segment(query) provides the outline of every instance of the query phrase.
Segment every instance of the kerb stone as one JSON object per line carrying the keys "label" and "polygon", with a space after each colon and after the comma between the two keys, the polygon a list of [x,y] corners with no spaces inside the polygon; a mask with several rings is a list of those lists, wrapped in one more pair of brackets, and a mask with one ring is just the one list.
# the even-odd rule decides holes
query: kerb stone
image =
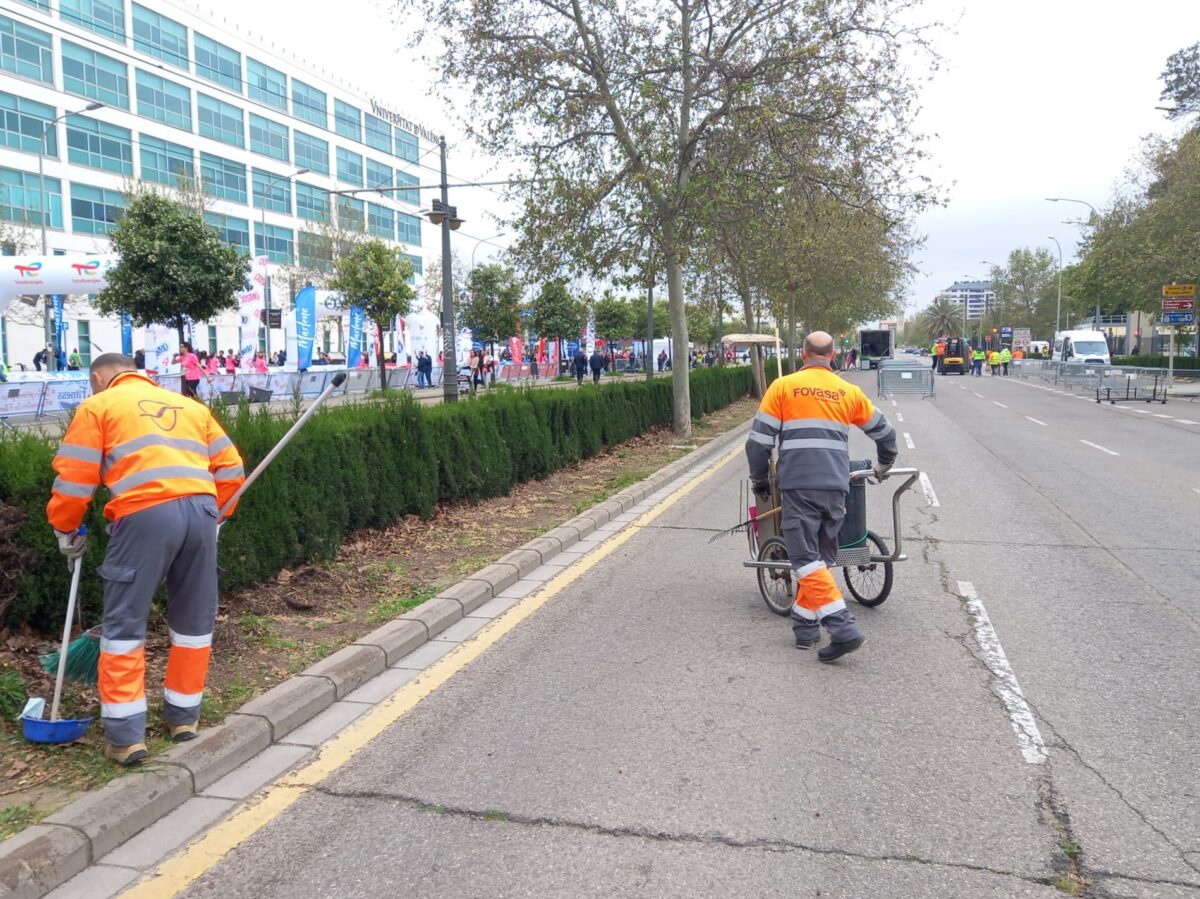
{"label": "kerb stone", "polygon": [[450,597],[436,596],[412,611],[402,616],[401,620],[412,620],[420,622],[426,626],[429,637],[434,637],[447,627],[463,617],[463,609],[458,600]]}
{"label": "kerb stone", "polygon": [[334,685],[336,698],[340,699],[385,669],[385,653],[380,647],[352,645],[342,649],[303,671],[299,676],[328,678]]}
{"label": "kerb stone", "polygon": [[[336,699],[334,685],[324,678],[298,677],[285,681],[241,707],[239,714],[260,716],[268,722],[271,728],[272,740],[276,741],[332,704]],[[419,627],[423,641],[425,629]]]}
{"label": "kerb stone", "polygon": [[[439,596],[455,600],[461,605],[464,615],[469,614],[491,599],[494,594],[494,586],[491,582],[478,577],[473,577],[460,582],[441,592]],[[509,566],[500,566],[506,580],[510,572]]]}
{"label": "kerb stone", "polygon": [[541,565],[544,561],[538,551],[522,548],[509,553],[499,559],[497,564],[508,564],[514,566],[522,577]]}
{"label": "kerb stone", "polygon": [[40,897],[87,867],[90,860],[90,842],[82,833],[67,827],[38,824],[21,831],[0,844],[0,896],[4,899],[34,899]]}
{"label": "kerb stone", "polygon": [[[420,622],[408,620],[393,620],[357,640],[354,645],[376,646],[384,651],[386,664],[390,666],[426,641],[428,637],[426,629]],[[330,693],[330,703],[334,699]]]}
{"label": "kerb stone", "polygon": [[262,751],[272,743],[271,726],[260,717],[236,714],[229,715],[218,727],[205,729],[193,740],[175,747],[161,757],[164,762],[182,767],[191,773],[194,783],[194,790],[198,793]]}

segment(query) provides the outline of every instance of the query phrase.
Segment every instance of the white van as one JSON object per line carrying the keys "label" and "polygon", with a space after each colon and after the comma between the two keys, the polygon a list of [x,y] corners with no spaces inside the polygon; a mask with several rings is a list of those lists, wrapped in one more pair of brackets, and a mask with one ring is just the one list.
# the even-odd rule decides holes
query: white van
{"label": "white van", "polygon": [[1052,354],[1052,361],[1073,362],[1082,362],[1092,364],[1112,364],[1105,335],[1101,332],[1093,330],[1075,330],[1056,332]]}

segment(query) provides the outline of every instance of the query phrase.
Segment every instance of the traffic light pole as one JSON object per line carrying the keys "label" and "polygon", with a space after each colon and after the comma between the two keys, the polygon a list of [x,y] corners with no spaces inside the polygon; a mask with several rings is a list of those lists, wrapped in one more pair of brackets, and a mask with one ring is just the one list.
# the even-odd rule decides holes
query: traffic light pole
{"label": "traffic light pole", "polygon": [[439,139],[440,161],[440,195],[443,206],[447,213],[441,222],[442,284],[443,375],[443,402],[456,402],[458,398],[457,369],[455,358],[455,344],[456,332],[454,319],[452,265],[450,243],[450,221],[448,196],[447,154],[445,136]]}

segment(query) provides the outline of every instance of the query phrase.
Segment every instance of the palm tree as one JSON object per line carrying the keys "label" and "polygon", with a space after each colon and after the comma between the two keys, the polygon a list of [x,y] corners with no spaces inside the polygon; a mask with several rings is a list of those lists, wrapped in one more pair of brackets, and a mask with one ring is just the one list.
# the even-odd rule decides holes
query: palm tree
{"label": "palm tree", "polygon": [[957,334],[961,329],[963,316],[961,307],[957,303],[945,298],[939,298],[930,306],[920,313],[918,320],[922,329],[931,341],[941,336]]}

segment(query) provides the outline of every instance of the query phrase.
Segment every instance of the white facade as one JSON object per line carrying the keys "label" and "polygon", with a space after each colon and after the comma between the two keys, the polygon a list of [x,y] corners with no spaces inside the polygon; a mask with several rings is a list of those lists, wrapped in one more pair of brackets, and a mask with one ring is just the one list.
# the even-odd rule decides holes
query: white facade
{"label": "white facade", "polygon": [[[40,254],[42,210],[46,210],[47,253],[88,254],[108,251],[106,234],[124,202],[124,191],[137,180],[175,187],[184,179],[204,186],[211,222],[245,252],[271,256],[272,306],[287,308],[305,256],[312,267],[313,243],[305,237],[317,233],[333,202],[328,191],[427,183],[437,178],[416,163],[437,137],[401,115],[395,96],[365,96],[295,61],[264,50],[262,45],[162,0],[0,0],[0,231],[7,254]],[[426,246],[436,253],[438,232],[418,216],[419,190],[368,192],[340,199],[339,220],[360,219],[370,233],[404,246],[420,279]],[[78,347],[83,356],[120,349],[119,322],[101,319],[81,296],[66,301],[66,353]],[[43,342],[41,297],[32,305],[15,302],[4,316],[0,353],[12,367],[27,366]],[[239,346],[236,312],[193,332],[197,350]],[[45,202],[39,202],[38,157],[44,162]],[[285,347],[282,329],[271,336],[272,351]],[[44,124],[59,118],[46,132],[45,153],[40,153]]]}
{"label": "white facade", "polygon": [[966,302],[968,319],[978,320],[983,318],[986,313],[993,305],[996,297],[992,281],[988,280],[979,281],[964,281],[956,282],[950,287],[943,290],[936,298],[947,299],[961,306]]}

